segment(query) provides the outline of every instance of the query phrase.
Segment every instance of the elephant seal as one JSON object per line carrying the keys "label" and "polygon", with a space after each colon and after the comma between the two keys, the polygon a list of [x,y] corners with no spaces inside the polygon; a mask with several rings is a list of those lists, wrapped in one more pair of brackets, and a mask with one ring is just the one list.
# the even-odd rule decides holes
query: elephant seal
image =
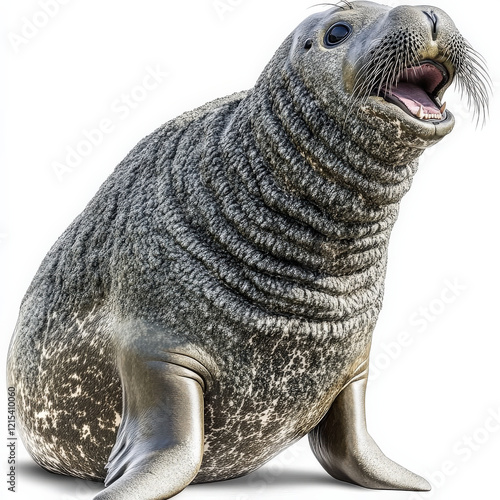
{"label": "elephant seal", "polygon": [[443,93],[456,80],[480,117],[487,111],[488,80],[477,56],[445,12],[430,6],[390,8],[369,2],[344,3],[309,17],[284,41],[252,89],[208,104],[169,122],[141,141],[118,166],[90,203],[54,245],[40,267],[23,300],[8,359],[8,384],[16,388],[19,430],[33,460],[49,471],[106,482],[97,500],[167,499],[191,483],[229,479],[251,472],[307,433],[318,460],[333,477],[369,488],[428,490],[428,482],[386,458],[366,430],[364,403],[372,331],[381,308],[389,238],[402,197],[410,187],[420,154],[453,130],[454,117],[443,105]]}

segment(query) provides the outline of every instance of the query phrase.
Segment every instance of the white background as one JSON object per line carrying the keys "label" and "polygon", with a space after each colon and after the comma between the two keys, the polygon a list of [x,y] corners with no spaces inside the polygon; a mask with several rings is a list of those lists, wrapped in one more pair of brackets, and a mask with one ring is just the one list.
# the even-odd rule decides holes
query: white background
{"label": "white background", "polygon": [[[2,144],[0,247],[1,259],[1,286],[2,366],[24,292],[50,246],[87,203],[118,162],[144,136],[164,122],[211,99],[251,87],[281,41],[309,13],[312,0],[221,0],[217,5],[211,0],[170,1],[67,0],[44,26],[31,31],[29,40],[19,41],[26,20],[44,23],[40,0],[8,0],[2,1],[0,50],[7,69],[0,80]],[[187,487],[179,499],[297,499],[305,497],[355,499],[498,498],[500,422],[494,426],[491,415],[500,413],[498,362],[499,350],[499,303],[498,230],[500,121],[498,100],[493,99],[486,128],[477,129],[456,95],[446,98],[457,119],[456,130],[439,145],[425,153],[411,192],[405,197],[391,243],[384,308],[376,328],[372,353],[372,374],[367,403],[369,429],[387,455],[428,478],[435,486],[433,492],[417,496],[405,492],[371,491],[334,481],[322,471],[303,439],[258,472],[235,481]],[[498,12],[492,0],[479,2],[440,0],[438,5],[450,14],[463,34],[488,60],[494,88],[499,91]],[[103,485],[50,474],[36,467],[19,442],[16,494],[8,493],[5,472],[1,473],[0,490],[10,498],[90,499]],[[54,162],[64,162],[68,147],[75,147],[105,119],[109,132],[74,169],[58,178],[53,169]],[[168,73],[155,89],[137,90],[150,67]],[[122,94],[132,93],[140,100],[124,107]],[[0,459],[6,471],[7,449],[3,444]],[[6,409],[0,422],[7,430]]]}

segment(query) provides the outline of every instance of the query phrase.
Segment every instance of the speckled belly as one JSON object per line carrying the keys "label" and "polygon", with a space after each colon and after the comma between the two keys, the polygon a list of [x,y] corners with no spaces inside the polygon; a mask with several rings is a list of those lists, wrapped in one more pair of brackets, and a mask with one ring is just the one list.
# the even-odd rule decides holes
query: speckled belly
{"label": "speckled belly", "polygon": [[231,371],[225,372],[212,393],[207,394],[205,401],[205,448],[202,467],[194,482],[202,482],[226,479],[243,475],[261,466],[284,448],[302,437],[315,427],[329,408],[332,402],[367,354],[371,336],[365,329],[339,341],[305,339],[283,340],[273,349],[254,351],[248,364],[233,365]]}
{"label": "speckled belly", "polygon": [[[239,325],[226,319],[212,317],[210,329],[196,329],[192,326],[182,334],[184,340],[195,346],[202,362],[205,355],[217,363],[213,386],[205,394],[205,447],[202,466],[195,482],[215,481],[240,476],[258,468],[286,447],[309,432],[328,410],[333,400],[362,361],[366,358],[379,305],[377,303],[360,315],[340,322],[313,322],[270,315],[264,320],[267,325],[274,322],[274,326],[263,328],[260,320]],[[18,395],[24,442],[37,462],[47,469],[86,478],[103,479],[106,475],[105,465],[115,441],[122,410],[122,390],[116,367],[112,338],[123,333],[111,319],[109,310],[94,310],[51,332],[50,338],[39,337],[28,357],[16,356],[16,366],[11,372],[17,373]],[[14,350],[23,350],[32,337],[29,330],[20,330]],[[174,336],[164,335],[169,341],[159,343],[157,351],[168,350]],[[56,314],[50,316],[58,327]],[[165,332],[175,324],[163,327]]]}

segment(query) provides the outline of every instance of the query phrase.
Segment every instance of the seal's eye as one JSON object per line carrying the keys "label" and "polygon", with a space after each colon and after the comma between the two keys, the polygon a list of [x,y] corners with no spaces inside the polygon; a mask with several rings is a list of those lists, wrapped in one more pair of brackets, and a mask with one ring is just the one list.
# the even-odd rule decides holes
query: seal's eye
{"label": "seal's eye", "polygon": [[348,38],[352,31],[352,27],[348,23],[344,22],[338,22],[329,28],[325,36],[325,46],[330,47],[337,46]]}

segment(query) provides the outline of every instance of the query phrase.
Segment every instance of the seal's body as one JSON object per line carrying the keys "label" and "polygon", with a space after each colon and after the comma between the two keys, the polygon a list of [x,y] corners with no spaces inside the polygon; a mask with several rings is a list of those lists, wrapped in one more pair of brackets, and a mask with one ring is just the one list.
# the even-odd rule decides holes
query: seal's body
{"label": "seal's body", "polygon": [[[35,460],[48,470],[107,482],[100,499],[153,499],[170,497],[190,483],[226,479],[253,471],[289,444],[308,433],[316,456],[333,477],[368,487],[425,490],[429,483],[386,458],[366,432],[363,404],[372,331],[381,307],[388,241],[402,197],[409,189],[421,152],[452,130],[454,117],[440,105],[441,96],[468,61],[467,46],[446,14],[430,7],[385,7],[367,2],[357,2],[309,17],[282,45],[252,90],[211,103],[166,124],[137,145],[49,252],[26,295],[9,353],[9,384],[16,386],[19,422],[25,444]],[[470,71],[464,86],[474,101],[481,101],[485,85]],[[397,67],[391,80],[376,64],[392,55]],[[396,50],[403,43],[403,56]]]}

